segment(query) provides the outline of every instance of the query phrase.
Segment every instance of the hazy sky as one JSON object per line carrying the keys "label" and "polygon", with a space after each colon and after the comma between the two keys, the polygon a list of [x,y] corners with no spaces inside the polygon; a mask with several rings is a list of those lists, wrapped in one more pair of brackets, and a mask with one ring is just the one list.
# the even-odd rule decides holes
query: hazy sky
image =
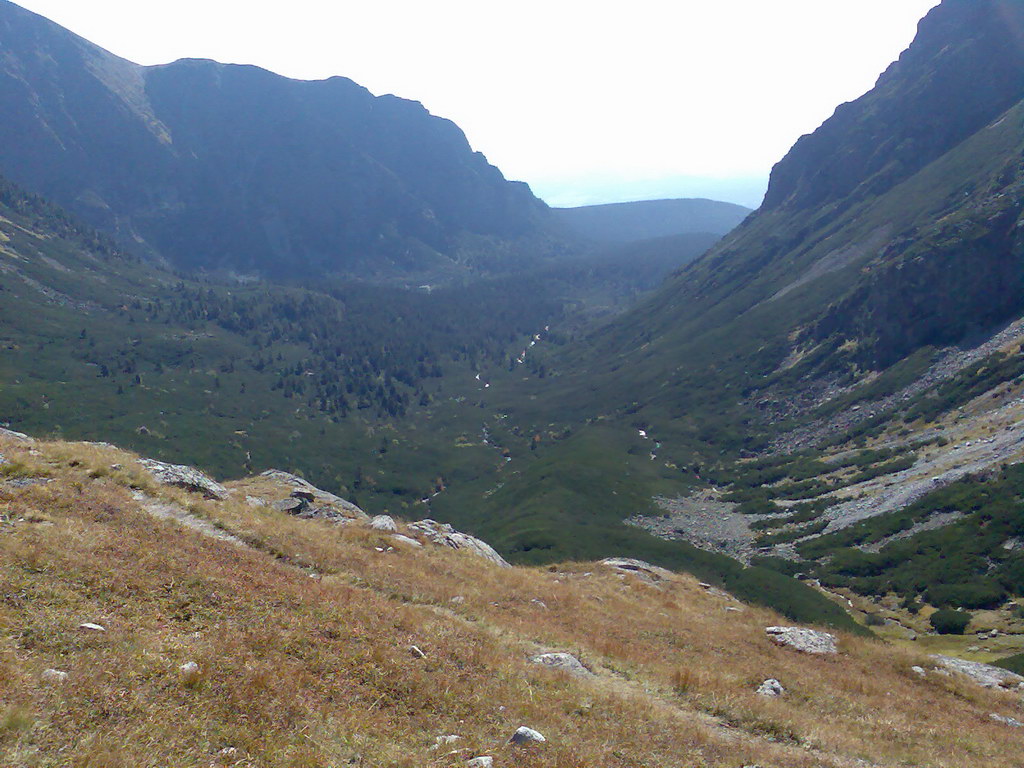
{"label": "hazy sky", "polygon": [[135,62],[152,65],[188,56],[259,65],[293,78],[314,79],[343,74],[377,93],[392,93],[422,102],[433,113],[457,121],[473,144],[509,177],[527,181],[541,197],[556,205],[669,196],[710,196],[756,206],[770,170],[800,135],[814,130],[840,103],[860,96],[912,40],[917,22],[938,0],[636,0],[605,3],[586,0],[366,0],[266,2],[259,0],[16,0],[20,4]]}

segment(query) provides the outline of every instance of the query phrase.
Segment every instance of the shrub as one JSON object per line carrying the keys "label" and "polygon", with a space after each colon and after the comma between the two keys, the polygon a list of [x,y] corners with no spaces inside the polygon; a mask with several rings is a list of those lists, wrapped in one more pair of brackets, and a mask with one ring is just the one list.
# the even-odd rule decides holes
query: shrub
{"label": "shrub", "polygon": [[941,634],[954,634],[959,635],[963,634],[971,619],[971,614],[964,612],[951,609],[941,609],[933,614],[930,618],[930,622],[935,631]]}

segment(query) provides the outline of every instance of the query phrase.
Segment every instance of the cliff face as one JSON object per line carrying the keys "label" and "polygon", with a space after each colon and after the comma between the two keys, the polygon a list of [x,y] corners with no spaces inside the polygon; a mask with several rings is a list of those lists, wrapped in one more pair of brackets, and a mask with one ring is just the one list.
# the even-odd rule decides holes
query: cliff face
{"label": "cliff face", "polygon": [[473,152],[459,127],[429,114],[421,104],[389,96],[377,97],[344,77],[317,82],[293,81],[256,68],[190,60],[147,69],[118,58],[42,18],[5,1],[0,3],[0,105],[6,117],[0,126],[0,170],[16,182],[75,211],[93,223],[180,266],[283,274],[335,272],[365,276],[503,270],[526,253],[507,244],[524,239],[540,247],[548,211],[524,184],[508,182],[480,153]]}

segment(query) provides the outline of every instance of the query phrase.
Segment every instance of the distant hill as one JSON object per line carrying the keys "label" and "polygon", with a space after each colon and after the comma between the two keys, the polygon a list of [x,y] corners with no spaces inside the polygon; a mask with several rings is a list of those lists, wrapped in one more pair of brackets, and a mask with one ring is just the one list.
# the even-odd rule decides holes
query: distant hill
{"label": "distant hill", "polygon": [[471,275],[507,271],[546,255],[548,209],[525,184],[509,182],[483,155],[472,150],[461,130],[451,122],[431,115],[421,104],[390,95],[378,96],[344,77],[315,82],[291,80],[252,66],[226,65],[204,60],[186,60],[145,68],[119,58],[47,20],[5,0],[0,0],[0,171],[12,181],[67,208],[137,250],[147,250],[180,267],[292,276],[327,272],[366,277]]}
{"label": "distant hill", "polygon": [[555,217],[572,231],[592,240],[606,242],[624,242],[651,239],[691,233],[708,233],[721,236],[735,228],[751,213],[750,209],[734,204],[704,199],[665,199],[554,209]]}

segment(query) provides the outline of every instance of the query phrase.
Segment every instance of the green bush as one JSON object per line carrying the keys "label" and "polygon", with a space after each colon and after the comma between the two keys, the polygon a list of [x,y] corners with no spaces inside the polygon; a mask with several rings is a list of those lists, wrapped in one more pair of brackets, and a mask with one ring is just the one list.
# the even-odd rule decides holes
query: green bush
{"label": "green bush", "polygon": [[951,609],[941,609],[933,614],[930,618],[931,626],[940,634],[949,634],[962,635],[971,620],[971,614],[964,612]]}

